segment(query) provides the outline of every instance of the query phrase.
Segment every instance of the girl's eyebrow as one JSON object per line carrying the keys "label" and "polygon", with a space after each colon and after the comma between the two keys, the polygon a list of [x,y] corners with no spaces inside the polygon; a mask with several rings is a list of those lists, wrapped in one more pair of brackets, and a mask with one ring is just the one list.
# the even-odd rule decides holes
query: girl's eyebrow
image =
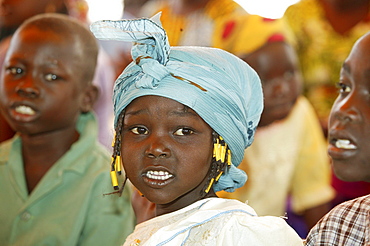
{"label": "girl's eyebrow", "polygon": [[198,117],[198,115],[194,112],[186,110],[187,111],[183,110],[181,111],[173,111],[169,112],[169,116],[173,116],[171,115],[183,117],[189,116],[194,117]]}
{"label": "girl's eyebrow", "polygon": [[[187,116],[198,117],[198,116],[195,112],[189,111],[172,111],[167,115],[171,116],[173,115],[183,117]],[[125,116],[132,115],[138,115],[147,112],[147,109],[139,109],[141,110],[133,111],[126,111]]]}
{"label": "girl's eyebrow", "polygon": [[130,115],[137,115],[142,113],[147,112],[147,109],[139,109],[141,110],[133,111],[127,111],[125,112],[125,116]]}

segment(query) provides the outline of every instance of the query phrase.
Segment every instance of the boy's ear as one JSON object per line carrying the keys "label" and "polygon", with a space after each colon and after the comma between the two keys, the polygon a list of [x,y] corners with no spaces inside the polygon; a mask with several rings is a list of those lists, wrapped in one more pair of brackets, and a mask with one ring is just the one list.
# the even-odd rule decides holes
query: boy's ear
{"label": "boy's ear", "polygon": [[81,112],[84,113],[91,111],[94,105],[97,100],[99,94],[99,90],[96,86],[92,85],[89,85],[85,90],[83,97],[83,100],[81,104]]}

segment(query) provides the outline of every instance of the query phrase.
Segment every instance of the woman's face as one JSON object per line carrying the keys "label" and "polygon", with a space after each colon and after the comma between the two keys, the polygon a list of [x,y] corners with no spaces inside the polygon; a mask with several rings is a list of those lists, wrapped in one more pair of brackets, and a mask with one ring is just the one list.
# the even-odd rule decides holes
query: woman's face
{"label": "woman's face", "polygon": [[174,211],[184,207],[200,199],[204,187],[208,181],[208,175],[211,163],[213,150],[212,129],[203,120],[200,116],[191,109],[171,99],[158,96],[144,96],[136,99],[126,108],[122,133],[121,153],[124,167],[128,178],[141,193],[152,202],[157,204],[157,215],[159,207],[165,213]]}

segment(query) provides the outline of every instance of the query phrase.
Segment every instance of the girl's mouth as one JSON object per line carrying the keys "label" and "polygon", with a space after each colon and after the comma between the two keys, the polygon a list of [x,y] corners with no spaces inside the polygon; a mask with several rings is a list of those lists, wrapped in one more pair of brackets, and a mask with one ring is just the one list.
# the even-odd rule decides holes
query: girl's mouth
{"label": "girl's mouth", "polygon": [[162,188],[168,184],[172,181],[173,181],[174,175],[166,171],[164,171],[150,170],[142,174],[143,179],[146,184],[151,187],[155,189],[157,189]]}
{"label": "girl's mouth", "polygon": [[153,171],[151,170],[149,171],[144,174],[147,178],[157,180],[167,180],[173,177],[173,175],[166,171]]}

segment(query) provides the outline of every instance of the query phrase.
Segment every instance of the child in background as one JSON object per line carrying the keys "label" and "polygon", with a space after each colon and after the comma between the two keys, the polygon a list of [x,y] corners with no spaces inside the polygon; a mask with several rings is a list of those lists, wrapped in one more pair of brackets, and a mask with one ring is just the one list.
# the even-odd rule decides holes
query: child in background
{"label": "child in background", "polygon": [[91,29],[97,38],[106,39],[115,39],[134,42],[132,53],[134,62],[129,65],[116,81],[114,92],[116,138],[114,148],[114,157],[116,161],[112,166],[113,184],[118,188],[115,178],[121,159],[128,179],[148,200],[156,204],[156,217],[137,225],[133,234],[128,237],[124,245],[285,245],[302,245],[302,241],[281,217],[258,217],[252,208],[245,204],[235,200],[218,198],[215,193],[220,190],[232,191],[245,184],[246,174],[237,167],[243,157],[244,149],[250,145],[263,107],[262,91],[260,81],[255,71],[239,58],[219,49],[199,47],[170,47],[165,32],[159,23],[159,15],[152,20],[143,19],[116,21],[104,21],[93,23]]}
{"label": "child in background", "polygon": [[55,14],[35,16],[22,24],[13,37],[4,64],[0,86],[0,109],[8,122],[17,133],[14,138],[0,144],[0,222],[0,241],[8,245],[119,245],[133,229],[134,220],[129,199],[130,195],[128,191],[123,191],[123,198],[119,199],[111,196],[103,197],[103,193],[109,192],[109,177],[106,172],[110,162],[109,154],[97,139],[97,122],[91,110],[97,96],[97,89],[92,83],[97,60],[98,48],[95,38],[84,26],[64,15]]}
{"label": "child in background", "polygon": [[295,212],[304,216],[306,228],[300,229],[296,228],[300,233],[302,237],[306,237],[308,231],[330,208],[330,202],[334,195],[330,182],[330,166],[326,151],[326,143],[317,117],[312,107],[306,98],[301,95],[302,80],[297,57],[288,39],[281,34],[273,32],[265,43],[243,58],[259,75],[261,79],[264,97],[264,107],[253,144],[250,148],[246,149],[244,158],[239,168],[248,172],[249,180],[247,184],[232,193],[220,193],[220,197],[234,198],[251,205],[259,215],[265,215],[284,216],[288,210],[287,205],[288,197],[291,202],[291,209]]}
{"label": "child in background", "polygon": [[[0,68],[3,63],[4,58],[10,42],[11,37],[17,28],[27,19],[39,14],[46,13],[58,13],[68,15],[77,19],[87,25],[86,19],[87,9],[85,0],[1,0],[0,9],[0,35],[1,39],[0,46]],[[113,137],[113,106],[111,101],[114,82],[116,78],[114,68],[108,55],[100,48],[98,56],[98,60],[93,83],[99,90],[98,97],[93,107],[98,123],[98,140],[111,151],[111,144]],[[0,130],[0,142],[9,139],[15,132],[7,130],[4,135]],[[4,130],[9,129],[6,122],[0,113],[0,125]],[[2,30],[7,30],[2,36]]]}
{"label": "child in background", "polygon": [[[357,181],[363,181],[370,182],[370,150],[369,146],[370,130],[370,106],[369,102],[370,86],[369,71],[370,73],[370,33],[367,33],[356,42],[342,67],[340,74],[340,80],[338,84],[339,89],[339,94],[332,108],[329,119],[328,136],[329,143],[328,152],[332,160],[333,169],[336,176],[342,180],[350,182]],[[370,194],[344,203],[337,206],[321,219],[310,232],[307,238],[307,246],[320,245],[331,246],[344,245],[370,245],[369,220]]]}

